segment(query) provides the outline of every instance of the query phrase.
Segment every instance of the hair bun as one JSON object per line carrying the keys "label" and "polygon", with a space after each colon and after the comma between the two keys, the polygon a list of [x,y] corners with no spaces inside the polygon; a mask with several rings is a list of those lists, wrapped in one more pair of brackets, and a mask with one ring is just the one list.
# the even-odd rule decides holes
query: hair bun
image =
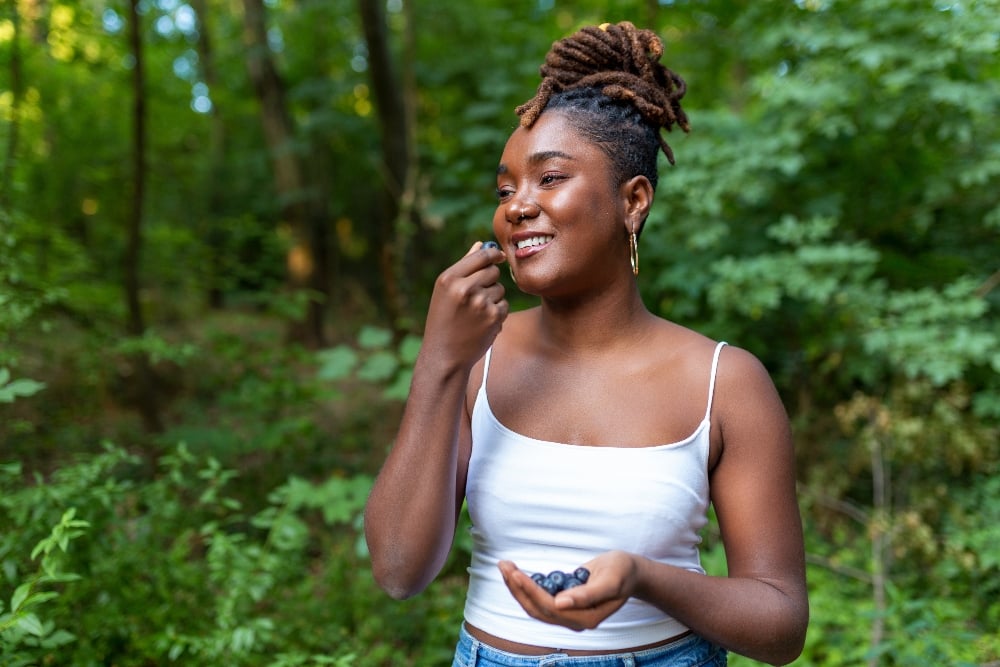
{"label": "hair bun", "polygon": [[[686,92],[686,84],[682,78],[659,62],[663,52],[663,42],[653,30],[637,28],[632,22],[623,21],[618,23],[584,27],[572,35],[553,43],[540,70],[542,80],[534,98],[516,108],[522,126],[531,127],[542,112],[552,94],[577,88],[596,87],[607,97],[631,102],[646,121],[659,129],[671,130],[674,125],[688,132],[690,124],[679,102]],[[661,144],[668,157],[672,159],[672,153],[661,136]]]}
{"label": "hair bun", "polygon": [[636,28],[630,21],[617,24],[603,24],[599,26],[586,26],[575,34],[554,43],[540,69],[543,78],[551,76],[570,87],[580,78],[611,72],[630,74],[642,78],[651,78],[655,76],[654,68],[663,52],[663,43],[652,30]]}

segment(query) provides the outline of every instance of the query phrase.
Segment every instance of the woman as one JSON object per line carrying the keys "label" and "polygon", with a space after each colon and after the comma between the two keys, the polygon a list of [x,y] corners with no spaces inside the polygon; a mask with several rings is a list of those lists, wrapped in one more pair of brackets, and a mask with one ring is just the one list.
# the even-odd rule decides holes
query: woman
{"label": "woman", "polygon": [[[448,555],[463,500],[468,499],[474,540],[470,587],[454,665],[725,665],[728,650],[778,665],[793,661],[801,652],[808,615],[801,527],[795,494],[793,451],[787,417],[766,370],[751,354],[655,316],[643,306],[637,285],[638,239],[654,198],[658,150],[674,158],[660,131],[688,125],[680,104],[685,82],[658,62],[663,46],[654,33],[626,23],[588,27],[554,44],[546,59],[537,96],[517,110],[522,122],[509,138],[497,170],[498,206],[492,223],[499,249],[478,244],[436,280],[410,394],[396,441],[374,485],[366,510],[365,527],[376,581],[395,598],[417,594],[438,574]],[[706,576],[696,550],[710,501],[717,514],[729,568],[728,577]],[[552,595],[531,579],[530,574],[580,567],[591,574],[586,583]],[[509,315],[498,265],[506,261],[519,289],[540,298],[539,306]]]}

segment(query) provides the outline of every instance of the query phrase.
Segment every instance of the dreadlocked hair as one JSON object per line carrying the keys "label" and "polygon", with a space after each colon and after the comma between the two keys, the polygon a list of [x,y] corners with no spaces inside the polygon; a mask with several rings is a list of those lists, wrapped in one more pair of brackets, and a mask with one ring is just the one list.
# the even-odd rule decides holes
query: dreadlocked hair
{"label": "dreadlocked hair", "polygon": [[[673,152],[661,134],[661,130],[670,131],[676,125],[686,132],[690,129],[688,118],[679,104],[686,91],[686,84],[682,78],[659,62],[663,52],[663,44],[655,32],[624,22],[585,27],[568,37],[553,43],[540,70],[542,81],[534,97],[515,109],[523,127],[530,128],[546,109],[564,110],[575,126],[601,145],[615,164],[621,183],[637,173],[645,174],[656,186],[656,155],[661,148],[671,164],[675,163]],[[652,153],[652,171],[648,165],[650,148]]]}

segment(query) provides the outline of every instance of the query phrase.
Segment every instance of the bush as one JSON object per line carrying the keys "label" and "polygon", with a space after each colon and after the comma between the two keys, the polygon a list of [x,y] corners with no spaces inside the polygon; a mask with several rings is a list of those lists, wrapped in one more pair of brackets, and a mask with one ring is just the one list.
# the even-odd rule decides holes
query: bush
{"label": "bush", "polygon": [[[360,513],[372,479],[366,476],[332,477],[316,484],[293,476],[269,494],[264,509],[250,514],[227,491],[238,475],[212,458],[200,458],[182,444],[160,457],[154,473],[143,479],[141,461],[119,448],[107,444],[102,452],[61,467],[50,479],[26,479],[18,464],[4,465],[0,485],[0,558],[4,576],[0,599],[14,601],[0,618],[4,665],[64,664],[71,665],[113,664],[128,667],[152,664],[217,665],[381,665],[436,664],[450,647],[457,625],[464,582],[447,580],[435,585],[438,592],[401,604],[392,601],[374,586],[360,534]],[[42,527],[55,525],[47,536]]]}

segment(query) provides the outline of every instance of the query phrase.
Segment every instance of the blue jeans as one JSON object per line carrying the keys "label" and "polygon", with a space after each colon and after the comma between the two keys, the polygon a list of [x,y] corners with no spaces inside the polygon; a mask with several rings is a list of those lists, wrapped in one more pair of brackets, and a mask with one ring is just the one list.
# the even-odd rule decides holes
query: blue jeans
{"label": "blue jeans", "polygon": [[726,651],[693,634],[666,645],[641,651],[601,655],[571,656],[561,653],[538,656],[523,656],[495,649],[478,641],[469,634],[463,625],[460,634],[452,667],[724,667],[728,664]]}

